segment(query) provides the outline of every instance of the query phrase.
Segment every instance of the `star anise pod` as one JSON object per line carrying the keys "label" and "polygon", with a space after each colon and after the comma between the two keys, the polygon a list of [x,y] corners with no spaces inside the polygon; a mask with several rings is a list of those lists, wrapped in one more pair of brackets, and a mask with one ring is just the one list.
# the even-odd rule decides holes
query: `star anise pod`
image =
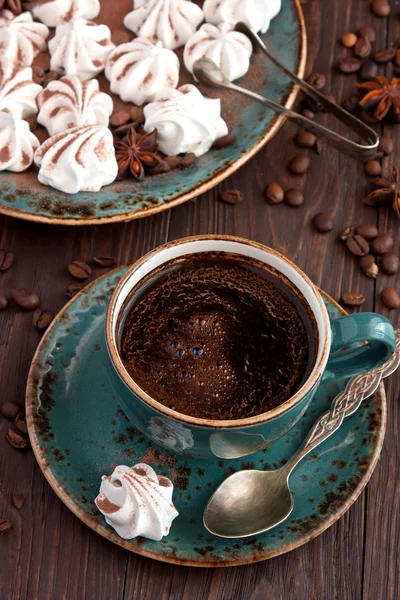
{"label": "star anise pod", "polygon": [[22,0],[0,0],[0,9],[6,9],[10,11],[15,15],[19,15],[23,11],[22,4]]}
{"label": "star anise pod", "polygon": [[400,79],[392,78],[390,82],[385,76],[378,76],[373,80],[358,84],[357,87],[361,89],[368,90],[366,94],[359,103],[362,108],[368,111],[374,110],[373,115],[377,120],[383,120],[389,113],[394,121],[400,122]]}
{"label": "star anise pod", "polygon": [[398,169],[396,167],[392,167],[391,172],[391,181],[381,178],[376,178],[372,180],[372,184],[378,188],[372,192],[362,201],[369,206],[391,206],[399,218],[400,216],[400,195]]}
{"label": "star anise pod", "polygon": [[116,157],[118,165],[118,177],[123,178],[131,175],[137,179],[142,179],[145,174],[145,170],[154,168],[159,165],[160,160],[155,153],[157,150],[157,134],[156,130],[142,135],[137,134],[133,125],[122,140],[115,142]]}

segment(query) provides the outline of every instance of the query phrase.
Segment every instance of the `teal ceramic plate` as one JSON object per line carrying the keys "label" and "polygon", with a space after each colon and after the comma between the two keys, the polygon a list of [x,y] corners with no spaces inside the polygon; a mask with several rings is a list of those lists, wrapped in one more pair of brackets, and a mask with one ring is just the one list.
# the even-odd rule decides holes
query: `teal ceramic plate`
{"label": "teal ceramic plate", "polygon": [[[98,224],[129,220],[146,216],[168,209],[195,197],[211,188],[234,172],[255,154],[276,132],[283,121],[282,117],[277,118],[276,114],[253,101],[228,91],[201,88],[206,95],[212,97],[221,97],[224,117],[230,130],[237,135],[237,143],[222,150],[212,150],[196,161],[195,165],[188,169],[154,177],[149,177],[142,182],[123,181],[104,188],[98,193],[81,193],[71,196],[42,185],[38,182],[36,172],[30,170],[22,174],[0,173],[0,212],[17,218],[54,224],[75,225]],[[270,50],[288,67],[303,78],[306,58],[306,35],[300,0],[284,0],[280,14],[272,21],[270,31],[263,37]],[[260,53],[252,57],[250,71],[238,82],[244,86],[266,95],[273,100],[288,107],[293,105],[298,89]],[[132,9],[132,0],[120,0],[116,2],[101,0],[101,13],[95,21],[111,24],[113,33],[123,28],[123,16]],[[195,82],[182,67],[180,83]],[[107,80],[99,78],[103,91],[109,91]]]}
{"label": "teal ceramic plate", "polygon": [[[309,541],[334,523],[352,504],[365,486],[376,464],[384,437],[386,411],[383,387],[376,397],[365,402],[355,415],[345,420],[341,428],[301,463],[290,478],[296,507],[288,520],[270,532],[247,539],[227,540],[211,536],[202,525],[202,514],[208,498],[225,477],[237,470],[249,468],[268,469],[279,467],[293,454],[318,416],[327,409],[333,396],[339,391],[337,386],[320,388],[310,408],[293,430],[266,450],[241,460],[190,460],[167,453],[151,443],[130,425],[112,393],[107,377],[104,321],[107,304],[113,290],[127,268],[120,268],[92,283],[63,309],[44,336],[32,364],[28,382],[26,402],[28,428],[33,449],[43,473],[54,490],[62,500],[82,521],[109,540],[134,552],[163,561],[185,565],[206,566],[222,566],[237,565],[263,560],[288,551]],[[180,514],[172,525],[170,535],[159,543],[139,538],[128,541],[123,540],[107,525],[93,503],[99,489],[101,475],[110,473],[117,464],[133,465],[138,462],[146,462],[172,479],[175,485],[174,502]],[[331,319],[344,313],[332,300],[324,296]]]}

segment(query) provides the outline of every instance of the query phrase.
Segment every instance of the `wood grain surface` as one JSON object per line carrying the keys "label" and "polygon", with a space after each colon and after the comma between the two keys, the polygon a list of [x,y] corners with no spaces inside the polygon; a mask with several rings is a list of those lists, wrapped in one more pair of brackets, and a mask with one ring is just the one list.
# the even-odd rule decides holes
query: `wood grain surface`
{"label": "wood grain surface", "polygon": [[[318,538],[295,551],[263,563],[230,569],[190,569],[151,561],[118,548],[88,529],[62,504],[46,482],[31,453],[14,450],[5,440],[8,423],[0,417],[0,515],[11,519],[14,528],[0,538],[0,600],[120,600],[124,599],[223,600],[397,600],[400,596],[399,582],[400,500],[398,431],[400,415],[397,375],[388,382],[388,426],[382,456],[366,490],[343,518]],[[344,290],[361,290],[368,299],[362,310],[375,310],[387,314],[379,299],[379,292],[390,280],[381,275],[377,282],[364,277],[336,237],[348,223],[377,222],[383,231],[391,231],[399,244],[398,223],[389,211],[365,208],[361,201],[367,188],[363,166],[325,147],[320,157],[312,151],[311,167],[305,177],[290,177],[285,167],[297,150],[292,140],[296,130],[288,122],[266,148],[225,183],[201,197],[163,214],[131,223],[99,227],[71,228],[43,226],[5,218],[0,218],[0,247],[15,252],[15,264],[0,276],[0,290],[7,294],[16,285],[37,291],[44,307],[56,312],[66,303],[66,287],[72,281],[65,267],[74,259],[89,261],[95,255],[115,255],[119,264],[130,262],[161,243],[187,235],[202,233],[220,233],[240,235],[270,245],[292,259],[319,285],[337,299]],[[328,85],[339,102],[351,91],[356,76],[340,76],[335,65],[348,52],[337,43],[341,34],[367,24],[373,25],[377,33],[376,49],[399,37],[400,5],[393,0],[391,17],[379,19],[371,15],[368,0],[303,0],[309,43],[309,69],[327,74]],[[9,400],[23,403],[27,372],[40,335],[31,324],[32,315],[11,307],[0,313],[0,403]],[[286,187],[301,185],[307,200],[303,207],[269,206],[262,196],[266,184],[277,179]],[[328,235],[317,234],[309,222],[318,211],[328,211],[334,214],[334,230]],[[218,201],[222,189],[240,188],[246,197],[242,203],[233,207]],[[394,161],[400,152],[399,126],[386,129],[395,139]],[[25,495],[25,505],[19,512],[10,501],[15,492]],[[322,114],[319,121],[341,129],[333,119]],[[392,312],[389,317],[398,325],[398,311]],[[95,267],[92,279],[105,271]],[[386,173],[391,159],[384,159]],[[389,284],[397,285],[393,276]]]}

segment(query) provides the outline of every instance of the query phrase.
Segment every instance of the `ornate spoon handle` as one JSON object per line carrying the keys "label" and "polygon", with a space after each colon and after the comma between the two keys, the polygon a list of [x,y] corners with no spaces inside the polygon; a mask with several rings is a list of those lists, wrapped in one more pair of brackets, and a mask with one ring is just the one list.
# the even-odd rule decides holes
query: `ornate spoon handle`
{"label": "ornate spoon handle", "polygon": [[373,395],[378,388],[382,379],[387,377],[393,373],[398,367],[400,363],[400,329],[395,331],[396,343],[395,351],[387,362],[381,366],[368,372],[351,378],[347,384],[345,390],[337,395],[332,402],[330,411],[326,412],[317,420],[300,448],[285,466],[290,473],[299,461],[321,443],[333,434],[341,425],[345,417],[352,415],[359,407],[363,400]]}

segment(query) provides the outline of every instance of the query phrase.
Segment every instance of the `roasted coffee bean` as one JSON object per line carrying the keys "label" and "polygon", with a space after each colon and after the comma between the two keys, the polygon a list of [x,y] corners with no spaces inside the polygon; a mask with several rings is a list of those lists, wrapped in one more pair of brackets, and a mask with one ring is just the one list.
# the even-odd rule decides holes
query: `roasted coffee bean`
{"label": "roasted coffee bean", "polygon": [[143,108],[134,106],[130,108],[130,117],[132,121],[132,122],[140,124],[144,123],[145,120]]}
{"label": "roasted coffee bean", "polygon": [[393,151],[393,143],[392,139],[386,136],[381,136],[380,139],[379,146],[379,150],[383,152],[386,156],[388,156],[392,155]]}
{"label": "roasted coffee bean", "polygon": [[67,296],[70,298],[74,297],[77,293],[83,289],[84,285],[83,283],[73,283],[69,285],[67,289]]}
{"label": "roasted coffee bean", "polygon": [[17,415],[21,412],[22,408],[19,404],[9,401],[5,401],[0,407],[0,412],[4,418],[8,419],[6,420],[14,421]]}
{"label": "roasted coffee bean", "polygon": [[368,241],[375,239],[379,234],[378,229],[375,224],[362,224],[357,227],[356,233],[358,234]]}
{"label": "roasted coffee bean", "polygon": [[390,13],[391,11],[389,3],[385,0],[372,0],[371,7],[372,12],[377,16],[380,17],[387,17]]}
{"label": "roasted coffee bean", "polygon": [[397,291],[393,287],[389,287],[381,290],[381,300],[384,305],[389,309],[396,309],[400,307],[400,297]]}
{"label": "roasted coffee bean", "polygon": [[191,167],[194,163],[196,159],[196,157],[194,153],[188,153],[184,155],[181,161],[181,168],[187,168]]}
{"label": "roasted coffee bean", "polygon": [[40,306],[40,300],[36,293],[30,291],[23,288],[15,288],[11,290],[11,295],[15,303],[22,308],[26,310],[34,310]]}
{"label": "roasted coffee bean", "polygon": [[284,199],[284,192],[281,186],[275,182],[271,182],[266,188],[264,194],[267,201],[271,204],[277,204],[281,203]]}
{"label": "roasted coffee bean", "polygon": [[50,311],[39,308],[34,311],[32,322],[35,327],[40,330],[44,330],[49,326],[53,319],[53,315]]}
{"label": "roasted coffee bean", "polygon": [[375,41],[376,37],[376,35],[375,31],[372,27],[368,26],[363,26],[357,32],[359,37],[363,38],[368,39],[371,43]]}
{"label": "roasted coffee bean", "polygon": [[231,189],[233,190],[227,190],[223,191],[220,197],[224,202],[231,204],[236,204],[240,203],[243,199],[243,193],[240,191],[236,189]]}
{"label": "roasted coffee bean", "polygon": [[393,275],[397,273],[399,269],[400,263],[398,256],[392,252],[387,252],[382,255],[382,257],[380,265],[383,272],[388,275]]}
{"label": "roasted coffee bean", "polygon": [[228,133],[228,134],[217,139],[214,143],[214,147],[220,149],[230,146],[235,143],[237,139],[235,135],[231,133]]}
{"label": "roasted coffee bean", "polygon": [[315,143],[315,147],[317,154],[319,154],[320,155],[322,153],[324,145],[322,140],[318,138],[317,139]]}
{"label": "roasted coffee bean", "polygon": [[0,271],[4,271],[11,267],[13,263],[14,259],[14,255],[12,252],[8,252],[2,249],[0,249]]}
{"label": "roasted coffee bean", "polygon": [[370,80],[374,78],[378,75],[378,66],[375,62],[371,60],[366,60],[368,61],[363,62],[359,74],[360,80],[365,81]]}
{"label": "roasted coffee bean", "polygon": [[359,96],[357,93],[353,93],[347,98],[343,101],[342,106],[346,111],[351,113],[355,111],[358,106],[359,102]]}
{"label": "roasted coffee bean", "polygon": [[52,70],[45,74],[42,84],[44,88],[45,87],[52,81],[57,80],[60,78],[61,74],[57,71]]}
{"label": "roasted coffee bean", "polygon": [[167,162],[170,167],[171,170],[176,169],[180,167],[182,162],[182,158],[178,156],[176,156],[170,155],[172,156],[167,156],[165,157],[165,161]]}
{"label": "roasted coffee bean", "polygon": [[310,157],[306,154],[302,153],[297,155],[293,158],[289,164],[289,170],[292,174],[299,175],[305,174],[308,168],[310,163]]}
{"label": "roasted coffee bean", "polygon": [[346,292],[342,292],[342,303],[348,306],[352,307],[356,307],[362,305],[366,300],[365,296],[360,292],[354,291],[350,291]]}
{"label": "roasted coffee bean", "polygon": [[393,249],[394,243],[393,238],[388,234],[383,234],[374,239],[372,243],[372,248],[375,254],[380,255],[387,253],[385,252],[389,252]]}
{"label": "roasted coffee bean", "polygon": [[331,214],[327,213],[319,213],[314,216],[313,220],[313,224],[316,230],[321,233],[326,233],[332,230],[333,226],[333,222]]}
{"label": "roasted coffee bean", "polygon": [[24,496],[21,494],[16,494],[14,495],[13,496],[13,502],[15,507],[19,510],[24,506],[25,500]]}
{"label": "roasted coffee bean", "polygon": [[91,274],[91,270],[90,266],[85,263],[81,261],[74,261],[68,266],[68,270],[74,278],[83,280],[88,278]]}
{"label": "roasted coffee bean", "polygon": [[10,530],[12,526],[12,524],[10,520],[6,518],[2,517],[0,517],[0,536]]}
{"label": "roasted coffee bean", "polygon": [[369,253],[369,245],[367,241],[360,235],[357,234],[351,237],[346,240],[346,245],[349,251],[354,255],[360,257],[364,256]]}
{"label": "roasted coffee bean", "polygon": [[6,297],[4,295],[0,294],[0,311],[1,311],[6,309],[8,305],[8,301]]}
{"label": "roasted coffee bean", "polygon": [[112,267],[116,264],[116,260],[114,257],[104,256],[100,256],[98,257],[94,257],[92,260],[93,263],[101,267],[108,268]]}
{"label": "roasted coffee bean", "polygon": [[365,171],[368,176],[375,177],[379,177],[382,173],[382,168],[380,163],[376,160],[372,160],[367,162],[364,164]]}
{"label": "roasted coffee bean", "polygon": [[305,117],[310,120],[314,120],[315,118],[315,113],[312,111],[308,109],[303,109],[302,114]]}
{"label": "roasted coffee bean", "polygon": [[28,441],[19,433],[11,429],[8,429],[6,436],[7,441],[15,448],[20,449],[26,448],[27,444],[28,446]]}
{"label": "roasted coffee bean", "polygon": [[376,63],[386,63],[392,61],[395,56],[396,53],[395,49],[391,48],[384,48],[374,52],[373,57]]}
{"label": "roasted coffee bean", "polygon": [[371,44],[369,40],[365,38],[360,38],[357,42],[354,48],[354,52],[357,57],[361,58],[365,58],[369,56],[372,50]]}
{"label": "roasted coffee bean", "polygon": [[36,66],[40,67],[44,71],[49,71],[50,67],[50,56],[48,52],[41,52],[35,57],[33,61],[32,66]]}
{"label": "roasted coffee bean", "polygon": [[21,412],[16,416],[15,421],[15,425],[18,430],[22,433],[26,435],[28,434],[28,431],[26,423],[25,416],[23,412]]}
{"label": "roasted coffee bean", "polygon": [[152,175],[158,175],[169,172],[171,168],[168,163],[164,160],[159,158],[157,164],[149,169],[149,174]]}
{"label": "roasted coffee bean", "polygon": [[342,45],[347,48],[351,48],[355,46],[358,40],[357,36],[353,33],[347,33],[343,35],[342,35],[340,39]]}
{"label": "roasted coffee bean", "polygon": [[292,207],[297,207],[301,206],[304,202],[304,197],[303,193],[299,190],[295,188],[291,188],[286,191],[284,195],[284,199],[285,203]]}
{"label": "roasted coffee bean", "polygon": [[315,89],[320,90],[324,88],[326,84],[326,79],[325,75],[318,73],[312,73],[308,76],[307,80],[307,84],[308,83],[315,88]]}
{"label": "roasted coffee bean", "polygon": [[342,232],[340,236],[340,238],[342,241],[346,241],[354,235],[355,231],[355,226],[351,225],[349,226],[347,226]]}
{"label": "roasted coffee bean", "polygon": [[32,79],[34,83],[41,85],[43,84],[45,76],[45,70],[41,67],[37,65],[32,65]]}
{"label": "roasted coffee bean", "polygon": [[317,136],[312,133],[305,130],[303,131],[299,131],[294,140],[297,146],[304,148],[312,148],[317,140]]}
{"label": "roasted coffee bean", "polygon": [[361,65],[361,63],[359,59],[354,57],[346,57],[341,60],[339,64],[339,68],[341,72],[347,74],[351,74],[356,72],[360,69]]}
{"label": "roasted coffee bean", "polygon": [[110,118],[110,122],[111,126],[115,127],[119,127],[127,123],[131,120],[131,115],[129,109],[117,108],[112,114]]}
{"label": "roasted coffee bean", "polygon": [[374,256],[368,254],[362,257],[361,257],[359,261],[359,265],[364,274],[371,278],[375,279],[377,277],[379,269],[375,262]]}

